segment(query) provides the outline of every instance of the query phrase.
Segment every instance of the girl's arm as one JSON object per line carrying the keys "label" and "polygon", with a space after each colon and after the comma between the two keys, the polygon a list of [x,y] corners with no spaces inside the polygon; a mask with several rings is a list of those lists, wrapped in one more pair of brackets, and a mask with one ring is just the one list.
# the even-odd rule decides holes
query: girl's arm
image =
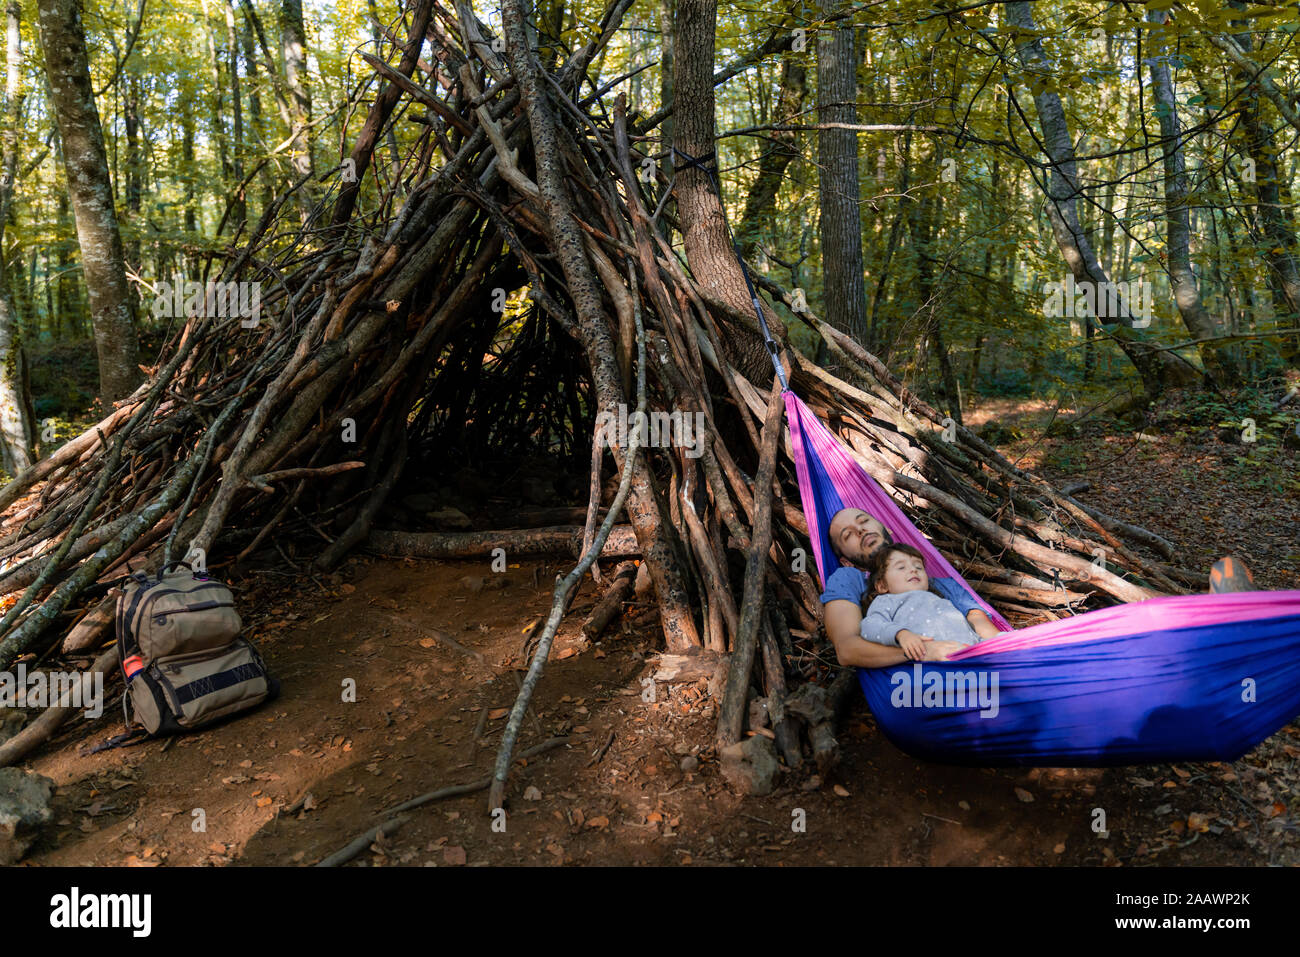
{"label": "girl's arm", "polygon": [[994,625],[985,610],[976,608],[967,613],[966,618],[973,629],[981,639],[991,638],[1000,633],[999,629]]}
{"label": "girl's arm", "polygon": [[860,630],[860,636],[867,640],[881,644],[893,646],[899,645],[897,637],[900,633],[906,630],[903,625],[892,619],[880,609],[878,603],[873,602],[862,619]]}

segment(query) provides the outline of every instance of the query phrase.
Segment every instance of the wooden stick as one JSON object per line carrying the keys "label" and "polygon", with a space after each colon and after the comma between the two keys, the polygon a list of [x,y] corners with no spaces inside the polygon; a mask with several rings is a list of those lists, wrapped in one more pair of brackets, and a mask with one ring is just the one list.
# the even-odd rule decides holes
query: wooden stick
{"label": "wooden stick", "polygon": [[[85,710],[85,706],[79,707],[69,707],[71,691],[68,691],[57,706],[47,708],[29,725],[16,735],[0,745],[0,767],[10,766],[49,740],[68,718],[76,712]],[[82,678],[83,683],[98,674],[104,675],[111,674],[118,666],[118,649],[115,645],[97,657]]]}
{"label": "wooden stick", "polygon": [[399,815],[373,827],[355,838],[341,849],[328,856],[314,866],[321,867],[337,867],[349,861],[370,846],[378,836],[392,834],[404,824],[409,818],[405,815]]}
{"label": "wooden stick", "polygon": [[718,722],[715,745],[720,750],[740,740],[748,689],[760,622],[763,612],[762,592],[771,536],[772,484],[784,405],[780,382],[774,378],[762,438],[762,453],[754,486],[755,508],[754,530],[745,573],[740,626],[730,665]]}
{"label": "wooden stick", "polygon": [[300,479],[324,477],[338,474],[347,471],[366,467],[366,463],[358,461],[349,461],[326,466],[313,468],[292,468],[275,471],[249,477],[248,482],[262,492],[269,493],[274,491],[270,486],[272,482]]}
{"label": "wooden stick", "polygon": [[583,634],[590,640],[597,640],[613,620],[621,615],[623,603],[629,599],[633,590],[638,566],[631,561],[620,563],[616,569],[604,595],[592,610],[587,620],[582,627]]}
{"label": "wooden stick", "polygon": [[[468,784],[454,785],[431,791],[411,799],[390,809],[385,813],[395,813],[409,810],[433,801],[475,792],[488,788],[494,778],[490,776]],[[547,741],[521,752],[514,760],[529,759],[558,747],[568,742],[569,738],[552,738]]]}

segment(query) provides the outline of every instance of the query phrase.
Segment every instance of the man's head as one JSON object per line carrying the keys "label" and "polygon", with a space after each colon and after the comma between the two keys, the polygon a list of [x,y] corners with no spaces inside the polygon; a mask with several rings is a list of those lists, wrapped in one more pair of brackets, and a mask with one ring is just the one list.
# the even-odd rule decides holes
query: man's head
{"label": "man's head", "polygon": [[863,566],[868,556],[881,545],[893,543],[893,539],[888,529],[863,510],[856,508],[843,508],[833,516],[829,528],[829,536],[832,548],[842,565]]}

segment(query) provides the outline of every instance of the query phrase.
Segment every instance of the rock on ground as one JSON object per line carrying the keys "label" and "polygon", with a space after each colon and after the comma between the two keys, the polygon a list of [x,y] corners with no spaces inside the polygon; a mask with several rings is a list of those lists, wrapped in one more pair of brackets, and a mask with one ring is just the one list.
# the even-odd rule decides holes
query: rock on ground
{"label": "rock on ground", "polygon": [[38,827],[52,818],[50,803],[55,783],[49,778],[16,768],[0,768],[0,866],[12,865],[22,858],[34,840]]}

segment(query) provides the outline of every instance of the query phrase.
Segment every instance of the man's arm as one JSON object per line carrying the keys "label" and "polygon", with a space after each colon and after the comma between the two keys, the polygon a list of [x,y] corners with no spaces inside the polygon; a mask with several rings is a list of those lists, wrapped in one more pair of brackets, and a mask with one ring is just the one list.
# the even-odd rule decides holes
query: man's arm
{"label": "man's arm", "polygon": [[893,620],[880,609],[881,602],[874,602],[862,617],[859,633],[863,639],[884,645],[902,647],[896,636],[906,628]]}
{"label": "man's arm", "polygon": [[907,656],[899,647],[882,645],[863,639],[860,634],[862,615],[860,605],[847,600],[831,600],[824,607],[824,617],[827,634],[835,648],[838,661],[841,665],[871,668],[885,667],[907,661]]}
{"label": "man's arm", "polygon": [[960,612],[970,620],[970,612],[977,610],[982,611],[981,607],[972,595],[958,582],[954,579],[949,577],[936,577],[931,580],[932,586]]}

